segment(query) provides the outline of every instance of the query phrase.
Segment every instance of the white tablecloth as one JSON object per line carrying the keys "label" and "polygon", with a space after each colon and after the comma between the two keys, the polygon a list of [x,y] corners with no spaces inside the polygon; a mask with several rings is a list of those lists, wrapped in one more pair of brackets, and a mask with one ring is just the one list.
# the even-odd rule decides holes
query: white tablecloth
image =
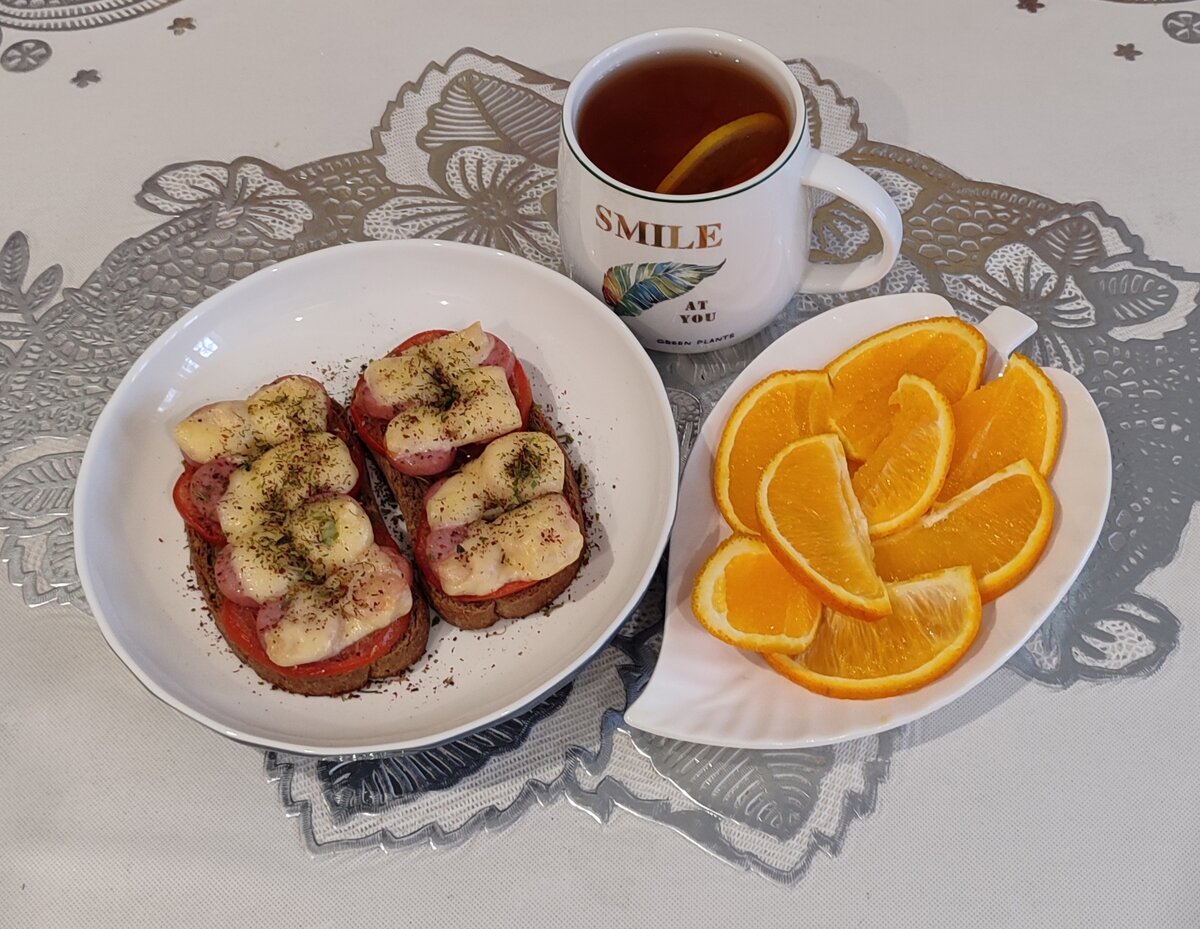
{"label": "white tablecloth", "polygon": [[[152,697],[114,656],[89,616],[52,602],[30,610],[17,586],[0,587],[0,791],[0,926],[241,926],[269,919],[304,925],[574,925],[1151,926],[1200,925],[1200,890],[1194,881],[1200,806],[1190,785],[1200,759],[1196,585],[1197,535],[1191,531],[1173,562],[1142,586],[1181,619],[1180,643],[1154,675],[1056,690],[1001,670],[970,696],[914,726],[894,755],[877,803],[788,887],[711,857],[669,828],[618,811],[604,825],[563,801],[533,808],[502,833],[478,835],[457,848],[311,854],[262,769],[262,753],[205,730]],[[0,49],[25,39],[45,39],[53,57],[28,74],[0,70],[0,239],[19,229],[29,237],[33,272],[58,262],[67,288],[78,285],[121,240],[141,234],[158,221],[132,199],[145,180],[167,163],[253,155],[283,166],[368,147],[366,132],[403,84],[467,45],[567,79],[594,51],[626,35],[661,25],[705,24],[740,32],[787,58],[803,56],[858,101],[872,138],[930,154],[961,173],[1068,201],[1096,200],[1143,237],[1149,256],[1200,270],[1200,189],[1192,162],[1200,144],[1200,46],[1173,39],[1163,28],[1164,15],[1190,5],[1051,0],[1032,13],[1011,0],[911,0],[905,4],[660,2],[577,5],[523,0],[421,4],[184,0],[133,19],[83,30],[35,32],[0,25]],[[69,79],[90,68],[101,80],[78,86]],[[1113,53],[1128,42],[1140,53],[1131,60]]]}

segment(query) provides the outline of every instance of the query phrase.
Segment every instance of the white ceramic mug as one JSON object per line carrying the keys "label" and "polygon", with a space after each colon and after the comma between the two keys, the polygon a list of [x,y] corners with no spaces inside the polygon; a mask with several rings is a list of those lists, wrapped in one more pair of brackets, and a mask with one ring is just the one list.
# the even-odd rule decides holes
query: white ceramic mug
{"label": "white ceramic mug", "polygon": [[[565,98],[559,148],[558,225],[567,273],[620,314],[646,348],[672,352],[699,352],[734,344],[762,329],[798,291],[822,293],[858,290],[880,280],[893,265],[901,244],[903,222],[889,195],[860,169],[812,148],[800,84],[783,62],[758,45],[728,33],[699,28],[673,28],[646,33],[621,41],[593,58],[572,81]],[[789,109],[791,132],[781,155],[761,173],[733,187],[704,194],[666,195],[634,188],[603,173],[580,147],[576,132],[581,105],[598,82],[617,70],[653,55],[702,52],[747,65],[781,96]],[[808,186],[828,191],[860,207],[880,230],[883,251],[853,264],[810,264],[809,256],[812,214]]]}

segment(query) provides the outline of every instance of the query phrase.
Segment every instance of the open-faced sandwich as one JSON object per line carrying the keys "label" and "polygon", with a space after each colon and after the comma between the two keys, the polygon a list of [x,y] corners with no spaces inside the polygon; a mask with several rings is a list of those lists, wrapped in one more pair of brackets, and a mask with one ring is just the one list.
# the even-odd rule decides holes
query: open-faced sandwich
{"label": "open-faced sandwich", "polygon": [[290,692],[314,695],[342,694],[358,689],[369,681],[400,675],[424,653],[429,631],[428,607],[413,585],[412,569],[385,528],[372,495],[361,450],[344,413],[315,379],[294,375],[280,378],[241,401],[223,401],[200,408],[176,426],[173,434],[184,456],[184,470],[174,488],[175,505],[185,520],[195,577],[216,623],[234,653],[266,681]]}
{"label": "open-faced sandwich", "polygon": [[414,554],[425,590],[438,614],[460,628],[482,629],[503,618],[521,618],[545,607],[566,589],[577,573],[584,553],[586,524],[578,482],[551,424],[533,402],[529,379],[508,345],[476,324],[457,332],[438,330],[421,333],[365,367],[351,403],[352,420],[394,492],[413,541]]}

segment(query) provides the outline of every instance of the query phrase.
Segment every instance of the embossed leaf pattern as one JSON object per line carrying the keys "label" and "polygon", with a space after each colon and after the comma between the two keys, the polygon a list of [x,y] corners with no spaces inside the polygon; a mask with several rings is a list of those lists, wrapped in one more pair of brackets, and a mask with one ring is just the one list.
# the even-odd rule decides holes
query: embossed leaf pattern
{"label": "embossed leaf pattern", "polygon": [[399,801],[428,790],[451,787],[486,764],[491,755],[515,744],[512,738],[514,727],[505,723],[483,736],[470,736],[443,747],[407,755],[392,755],[377,759],[321,762],[318,769],[331,805],[347,816],[380,811]]}
{"label": "embossed leaf pattern", "polygon": [[8,578],[13,583],[21,587],[24,599],[30,606],[53,602],[73,606],[86,612],[87,606],[78,578],[74,560],[72,528],[68,518],[60,517],[31,531],[0,536],[0,562],[6,562]]}
{"label": "embossed leaf pattern", "polygon": [[467,144],[484,144],[512,154],[516,154],[549,168],[555,165],[558,140],[559,107],[535,91],[475,70],[465,70],[448,83],[438,104],[429,110],[427,124],[417,135],[417,145],[432,153],[445,146],[457,147]]}
{"label": "embossed leaf pattern", "polygon": [[1107,679],[1120,676],[1149,674],[1158,668],[1178,644],[1180,620],[1160,602],[1135,593],[1081,621],[1064,625],[1052,620],[1039,629],[1022,650],[1012,660],[1012,666],[1028,677],[1061,687],[1078,679]]}
{"label": "embossed leaf pattern", "polygon": [[505,754],[520,746],[535,723],[559,709],[568,698],[573,685],[567,685],[533,709],[500,724],[429,750],[370,759],[322,760],[318,765],[318,776],[329,805],[341,817],[379,812],[416,794],[448,788],[481,769],[493,757]]}
{"label": "embossed leaf pattern", "polygon": [[[34,329],[27,323],[22,320],[7,320],[0,317],[0,340],[22,341],[29,338]],[[20,311],[20,306],[15,299],[0,291],[0,312],[15,313]]]}
{"label": "embossed leaf pattern", "polygon": [[1100,612],[1087,622],[1073,627],[1067,644],[1075,664],[1088,675],[1099,672],[1107,676],[1117,673],[1144,673],[1160,664],[1176,643],[1179,635],[1179,620],[1158,601],[1135,594]]}
{"label": "embossed leaf pattern", "polygon": [[26,30],[74,30],[92,28],[142,16],[178,0],[1,0],[0,5],[0,24]]}
{"label": "embossed leaf pattern", "polygon": [[28,269],[30,255],[27,237],[21,231],[11,233],[0,250],[0,290],[12,292],[20,292]]}
{"label": "embossed leaf pattern", "polygon": [[0,456],[0,562],[6,563],[8,580],[22,588],[23,599],[31,605],[55,601],[67,605],[82,606],[84,602],[74,561],[72,526],[70,516],[74,484],[86,439],[30,435],[27,414],[22,410],[14,417],[6,416],[9,405],[7,391],[0,389],[5,404],[0,408],[0,422],[4,422],[4,432],[0,434],[0,448],[4,448],[3,437],[11,434],[11,422],[25,442],[8,446]]}
{"label": "embossed leaf pattern", "polygon": [[55,265],[44,270],[34,281],[25,295],[27,305],[30,313],[35,313],[46,305],[54,297],[61,285],[63,276],[61,266]]}
{"label": "embossed leaf pattern", "polygon": [[725,265],[723,261],[716,265],[703,265],[669,262],[618,265],[609,268],[603,277],[602,292],[605,302],[620,316],[635,317],[660,302],[686,294],[707,278],[717,273]]}
{"label": "embossed leaf pattern", "polygon": [[681,473],[697,436],[704,418],[704,407],[699,398],[690,392],[671,387],[667,392],[672,413],[676,425]]}
{"label": "embossed leaf pattern", "polygon": [[811,241],[812,261],[854,261],[879,250],[880,236],[874,226],[859,209],[839,200],[835,200],[817,209],[813,218]]}
{"label": "embossed leaf pattern", "polygon": [[1035,241],[1040,243],[1045,254],[1052,262],[1068,267],[1076,267],[1086,265],[1105,257],[1104,245],[1099,231],[1093,222],[1083,216],[1070,216],[1057,221],[1041,230],[1035,235]]}
{"label": "embossed leaf pattern", "polygon": [[135,200],[145,208],[169,215],[183,213],[199,205],[220,200],[229,180],[229,165],[221,162],[202,162],[172,165],[156,174],[146,181]]}
{"label": "embossed leaf pattern", "polygon": [[698,804],[762,831],[781,841],[786,841],[799,833],[817,801],[821,780],[834,764],[832,748],[780,751],[751,751],[679,742],[637,732],[633,736],[637,747],[649,757],[659,773],[673,782]]}
{"label": "embossed leaf pattern", "polygon": [[37,459],[18,466],[0,479],[0,518],[30,519],[50,515],[65,515],[69,513],[80,460],[76,453],[60,453]]}
{"label": "embossed leaf pattern", "polygon": [[1112,315],[1117,324],[1131,324],[1153,318],[1167,311],[1174,305],[1179,293],[1178,288],[1170,281],[1152,272],[1139,269],[1123,269],[1114,271],[1100,271],[1079,275],[1079,285],[1094,305],[1104,306]]}
{"label": "embossed leaf pattern", "polygon": [[23,291],[24,280],[28,272],[30,254],[27,238],[18,232],[10,235],[0,253],[0,315],[0,339],[18,343],[28,340],[39,331],[47,307],[57,293],[62,283],[62,270],[60,265],[50,266],[37,276],[27,291]]}
{"label": "embossed leaf pattern", "polygon": [[51,585],[61,591],[60,596],[73,596],[77,601],[83,599],[80,589],[74,554],[74,538],[71,524],[68,518],[64,517],[54,521],[45,532],[46,539],[44,576]]}

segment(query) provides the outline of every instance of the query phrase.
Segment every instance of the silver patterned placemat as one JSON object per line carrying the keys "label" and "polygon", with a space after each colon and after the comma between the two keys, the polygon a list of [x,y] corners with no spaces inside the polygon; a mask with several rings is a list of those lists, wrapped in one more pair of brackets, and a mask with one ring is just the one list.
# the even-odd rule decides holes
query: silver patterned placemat
{"label": "silver patterned placemat", "polygon": [[[146,181],[136,200],[163,218],[152,230],[119,245],[81,285],[64,289],[61,271],[14,232],[0,250],[0,558],[30,607],[53,601],[86,610],[71,556],[70,498],[87,433],[113,388],[137,355],[183,311],[265,265],[318,248],[369,238],[430,236],[482,243],[557,268],[558,248],[552,220],[557,127],[565,82],[467,48],[403,87],[371,135],[372,147],[286,169],[252,157],[171,164]],[[1004,303],[1038,318],[1040,333],[1025,347],[1040,363],[1068,368],[1090,387],[1111,430],[1115,490],[1101,542],[1069,596],[1005,671],[1053,687],[1152,674],[1177,645],[1179,621],[1164,605],[1135,591],[1150,572],[1172,560],[1197,492],[1195,471],[1183,467],[1197,399],[1195,310],[1200,276],[1148,258],[1138,238],[1096,204],[1062,204],[1025,191],[967,179],[928,157],[869,139],[855,103],[801,60],[790,65],[803,85],[815,144],[862,167],[887,189],[905,215],[901,260],[880,284],[858,294],[796,299],[765,332],[740,346],[698,356],[660,356],[655,359],[669,392],[685,456],[706,413],[747,361],[778,335],[822,309],[869,294],[927,290],[945,295],[965,318],[977,320]],[[669,827],[733,864],[784,882],[799,880],[815,853],[837,854],[851,824],[872,810],[904,730],[823,749],[765,752],[717,749],[659,739],[624,726],[622,710],[647,679],[656,658],[665,598],[662,571],[614,641],[570,686],[516,719],[438,749],[407,755],[323,760],[265,752],[265,767],[312,850],[457,844],[484,830],[500,830],[532,806],[564,799],[602,821],[622,809]],[[858,211],[826,197],[819,200],[812,242],[819,259],[856,260],[879,247],[874,229]]]}

